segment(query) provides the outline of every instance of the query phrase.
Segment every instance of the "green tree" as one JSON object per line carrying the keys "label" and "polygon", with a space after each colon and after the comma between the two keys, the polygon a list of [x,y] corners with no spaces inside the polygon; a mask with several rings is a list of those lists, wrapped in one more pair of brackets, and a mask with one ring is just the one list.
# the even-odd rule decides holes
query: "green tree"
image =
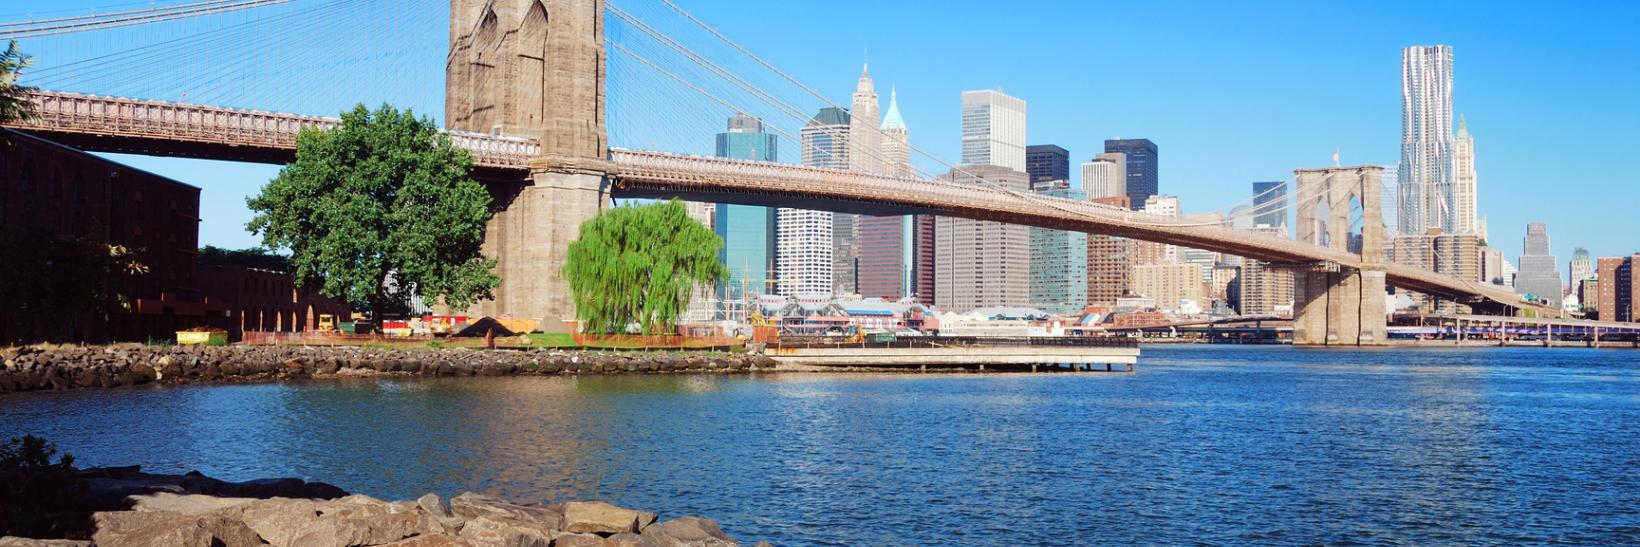
{"label": "green tree", "polygon": [[291,266],[289,257],[273,253],[261,248],[233,249],[226,249],[208,245],[199,249],[197,264],[201,266],[226,266],[251,268],[290,274],[293,270]]}
{"label": "green tree", "polygon": [[83,523],[74,523],[74,513],[84,513],[90,508],[86,481],[79,476],[72,456],[65,453],[54,463],[51,458],[57,453],[57,447],[41,438],[30,435],[0,443],[0,536],[56,537],[83,532]]}
{"label": "green tree", "polygon": [[140,254],[124,247],[88,239],[68,238],[40,228],[25,227],[0,233],[0,255],[8,258],[0,261],[0,307],[0,343],[10,343],[68,339],[68,318],[87,311],[105,318],[111,307],[129,308],[130,302],[126,296],[115,291],[118,277],[147,274],[148,268],[135,258]]}
{"label": "green tree", "polygon": [[636,324],[646,333],[666,333],[675,327],[678,317],[687,307],[696,286],[725,278],[729,271],[716,259],[723,240],[713,232],[689,217],[682,202],[673,201],[642,206],[613,208],[582,224],[576,241],[569,246],[564,272],[576,304],[577,314],[585,323],[588,333],[625,333],[629,325]]}
{"label": "green tree", "polygon": [[405,305],[413,293],[461,308],[490,295],[501,280],[492,271],[496,262],[479,254],[491,201],[485,187],[469,178],[472,161],[468,153],[452,144],[429,119],[385,105],[373,112],[360,105],[342,115],[342,125],[332,130],[306,129],[297,138],[297,158],[247,203],[256,214],[247,227],[261,236],[268,249],[288,249],[298,283],[321,288],[323,294],[372,311],[372,317],[380,321],[384,310]]}
{"label": "green tree", "polygon": [[28,99],[28,94],[35,91],[34,87],[19,85],[21,72],[32,64],[32,58],[21,53],[18,48],[17,42],[13,39],[4,52],[0,52],[0,123],[32,120],[35,115],[33,102]]}

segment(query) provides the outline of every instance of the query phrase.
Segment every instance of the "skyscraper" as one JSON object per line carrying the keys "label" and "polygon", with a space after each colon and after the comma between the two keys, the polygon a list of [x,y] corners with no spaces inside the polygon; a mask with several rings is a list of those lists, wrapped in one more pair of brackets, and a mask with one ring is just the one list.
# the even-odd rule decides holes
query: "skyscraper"
{"label": "skyscraper", "polygon": [[1048,144],[1046,145],[1029,145],[1026,150],[1027,172],[1033,187],[1042,182],[1062,180],[1066,181],[1070,179],[1068,150],[1056,145]]}
{"label": "skyscraper", "polygon": [[961,163],[965,165],[996,165],[1026,173],[1026,103],[1021,99],[1007,95],[998,90],[973,90],[962,92],[962,152]]}
{"label": "skyscraper", "polygon": [[1159,192],[1159,162],[1158,147],[1148,139],[1111,139],[1104,142],[1105,153],[1123,153],[1125,158],[1126,193],[1132,206],[1136,208],[1143,206],[1147,198]]}
{"label": "skyscraper", "polygon": [[1275,228],[1281,228],[1280,233],[1285,236],[1288,216],[1286,185],[1284,181],[1252,182],[1254,224]]}
{"label": "skyscraper", "polygon": [[1595,307],[1598,311],[1598,319],[1602,321],[1633,322],[1640,322],[1640,294],[1640,275],[1635,275],[1635,267],[1640,264],[1640,252],[1629,256],[1609,257],[1599,257],[1597,266],[1598,280],[1595,289]]}
{"label": "skyscraper", "polygon": [[[1032,227],[1030,231],[1030,305],[1046,311],[1067,314],[1078,314],[1087,303],[1087,233]],[[1068,180],[1035,181],[1033,191],[1040,195],[1079,200],[1083,198],[1082,192],[1071,188]]]}
{"label": "skyscraper", "polygon": [[[1566,291],[1570,293],[1578,291],[1584,280],[1595,278],[1596,272],[1595,263],[1587,249],[1580,247],[1576,247],[1572,258],[1569,264],[1569,276]],[[1580,301],[1586,303],[1586,297],[1579,295]]]}
{"label": "skyscraper", "polygon": [[[867,67],[863,66],[851,104],[849,115],[849,132],[847,169],[855,172],[875,174],[880,173],[884,167],[882,159],[882,135],[879,123],[877,96]],[[860,216],[852,213],[833,213],[833,276],[834,294],[851,294],[858,293]]]}
{"label": "skyscraper", "polygon": [[[858,293],[865,297],[876,297],[893,300],[912,295],[915,291],[913,274],[915,234],[915,216],[893,216],[885,217],[862,215],[859,220],[859,242]],[[890,104],[881,124],[881,156],[884,162],[883,173],[891,176],[910,177],[915,175],[910,159],[909,132],[897,105],[897,93],[891,90]]]}
{"label": "skyscraper", "polygon": [[1081,164],[1084,190],[1091,200],[1116,197],[1128,198],[1125,153],[1099,153],[1094,160]]}
{"label": "skyscraper", "polygon": [[1452,232],[1459,234],[1473,234],[1485,239],[1478,213],[1477,194],[1477,176],[1475,164],[1475,143],[1467,129],[1467,125],[1464,119],[1460,116],[1457,134],[1454,140],[1454,176]]}
{"label": "skyscraper", "polygon": [[[718,297],[722,300],[738,300],[774,292],[772,281],[776,255],[776,210],[766,207],[731,204],[716,204],[714,229],[724,242],[718,258],[730,272],[730,277],[719,286]],[[778,139],[775,134],[764,132],[761,120],[742,114],[729,118],[726,132],[717,134],[715,155],[719,157],[763,161],[778,161]]]}
{"label": "skyscraper", "polygon": [[[1132,241],[1125,238],[1101,234],[1089,234],[1087,240],[1087,303],[1098,305],[1112,306],[1129,289],[1132,263],[1130,254]],[[1125,194],[1107,197],[1089,197],[1092,202],[1126,209],[1130,208]]]}
{"label": "skyscraper", "polygon": [[1448,233],[1455,232],[1453,222],[1453,172],[1452,101],[1453,93],[1452,50],[1449,45],[1407,47],[1402,51],[1402,82],[1403,132],[1398,178],[1400,204],[1398,233],[1405,235],[1424,234],[1427,228],[1439,228]]}
{"label": "skyscraper", "polygon": [[[1029,304],[1030,274],[1030,228],[1022,225],[941,216],[935,219],[936,286],[935,305],[948,311],[965,312],[979,307],[1002,306],[1025,306]],[[1029,185],[1025,172],[1001,166],[969,165],[940,176],[946,181],[961,185],[995,185],[1021,192],[1028,191]]]}
{"label": "skyscraper", "polygon": [[[827,295],[833,293],[833,247],[833,216],[831,212],[781,208],[777,210],[777,269],[778,293],[782,295]],[[850,118],[848,112],[838,107],[822,108],[800,131],[802,162],[805,166],[838,169],[848,169]]]}
{"label": "skyscraper", "polygon": [[1550,240],[1545,223],[1533,222],[1527,224],[1527,232],[1523,240],[1523,252],[1519,258],[1519,269],[1516,275],[1515,288],[1518,293],[1533,295],[1553,306],[1559,306],[1562,296],[1561,276],[1558,271],[1557,259],[1550,252]]}

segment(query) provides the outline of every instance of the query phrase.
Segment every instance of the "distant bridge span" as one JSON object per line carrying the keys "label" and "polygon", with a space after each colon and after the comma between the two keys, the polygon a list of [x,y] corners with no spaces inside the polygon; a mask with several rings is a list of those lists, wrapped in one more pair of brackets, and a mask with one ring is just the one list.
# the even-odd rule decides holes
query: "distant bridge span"
{"label": "distant bridge span", "polygon": [[[1133,238],[1219,252],[1300,268],[1362,268],[1360,255],[1295,240],[1191,222],[1082,201],[1021,195],[992,187],[865,174],[780,163],[714,158],[658,152],[612,149],[612,196],[644,198],[680,197],[687,200],[805,208],[878,215],[933,214]],[[340,119],[160,101],[54,92],[35,92],[38,119],[12,126],[78,148],[95,151],[281,164],[294,160],[296,135],[305,127],[334,128]],[[472,153],[477,177],[491,181],[527,181],[540,150],[537,140],[472,132],[446,131],[454,143]],[[1469,282],[1407,265],[1383,264],[1387,281],[1396,286],[1476,305],[1499,307],[1527,307],[1511,289]]]}

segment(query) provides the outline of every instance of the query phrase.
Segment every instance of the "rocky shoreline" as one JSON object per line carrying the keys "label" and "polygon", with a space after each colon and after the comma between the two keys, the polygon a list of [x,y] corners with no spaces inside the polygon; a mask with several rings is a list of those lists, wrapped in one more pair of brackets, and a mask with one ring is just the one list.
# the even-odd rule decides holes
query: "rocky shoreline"
{"label": "rocky shoreline", "polygon": [[608,374],[740,373],[773,369],[776,361],[761,354],[694,354],[647,352],[622,353],[550,350],[384,349],[341,346],[255,346],[189,347],[126,344],[49,349],[22,347],[0,349],[0,392],[118,387],[146,384],[207,384],[350,376],[473,376]]}
{"label": "rocky shoreline", "polygon": [[53,515],[54,539],[0,537],[0,547],[86,546],[119,547],[221,546],[230,547],[266,545],[335,547],[385,545],[405,547],[575,547],[659,547],[676,546],[727,547],[739,545],[710,519],[690,515],[658,522],[657,515],[600,502],[514,503],[490,496],[465,492],[446,501],[431,493],[415,500],[385,501],[362,495],[350,495],[336,486],[297,479],[274,479],[235,483],[211,479],[196,472],[178,476],[144,473],[137,467],[88,469],[77,472],[84,485],[83,510]]}

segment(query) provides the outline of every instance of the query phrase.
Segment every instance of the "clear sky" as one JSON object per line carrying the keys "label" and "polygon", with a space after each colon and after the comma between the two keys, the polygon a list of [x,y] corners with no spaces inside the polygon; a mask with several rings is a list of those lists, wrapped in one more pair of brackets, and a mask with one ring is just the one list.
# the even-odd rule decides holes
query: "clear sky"
{"label": "clear sky", "polygon": [[[1455,112],[1464,116],[1476,141],[1481,215],[1488,217],[1493,245],[1517,256],[1526,221],[1546,221],[1563,263],[1578,245],[1604,256],[1640,251],[1640,172],[1625,162],[1640,152],[1640,36],[1633,29],[1640,16],[1640,3],[1392,2],[1088,2],[874,1],[708,2],[680,0],[680,4],[769,60],[846,105],[866,49],[886,109],[887,89],[894,85],[914,143],[950,160],[958,157],[960,91],[996,87],[1028,101],[1030,143],[1058,144],[1072,151],[1074,163],[1092,158],[1107,137],[1148,138],[1160,145],[1161,192],[1181,196],[1185,211],[1214,210],[1249,196],[1251,181],[1287,179],[1294,168],[1328,166],[1336,148],[1345,164],[1397,162],[1400,133],[1399,54],[1408,45],[1448,44],[1454,47]],[[275,168],[187,160],[120,157],[136,165],[206,188],[201,242],[229,246],[250,246],[256,240],[245,232],[243,198],[273,175]],[[2,0],[0,13],[21,13],[32,1]],[[113,0],[67,0],[63,5],[106,5]],[[615,0],[618,5],[649,0]]]}

